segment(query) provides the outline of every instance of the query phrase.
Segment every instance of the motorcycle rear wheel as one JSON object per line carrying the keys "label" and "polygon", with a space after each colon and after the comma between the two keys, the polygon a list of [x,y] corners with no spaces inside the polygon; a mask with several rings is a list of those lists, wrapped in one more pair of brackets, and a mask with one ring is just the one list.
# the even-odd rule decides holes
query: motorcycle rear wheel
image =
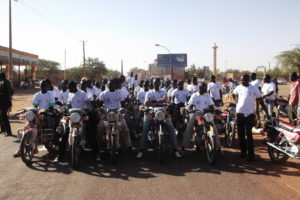
{"label": "motorcycle rear wheel", "polygon": [[[278,164],[286,162],[288,160],[289,156],[285,154],[270,146],[268,146],[268,153],[270,158],[273,162]],[[282,145],[287,145],[287,142],[286,142]]]}
{"label": "motorcycle rear wheel", "polygon": [[29,165],[33,162],[32,161],[34,154],[34,149],[32,148],[31,139],[31,131],[27,132],[26,131],[21,140],[20,153],[22,161],[27,165]]}

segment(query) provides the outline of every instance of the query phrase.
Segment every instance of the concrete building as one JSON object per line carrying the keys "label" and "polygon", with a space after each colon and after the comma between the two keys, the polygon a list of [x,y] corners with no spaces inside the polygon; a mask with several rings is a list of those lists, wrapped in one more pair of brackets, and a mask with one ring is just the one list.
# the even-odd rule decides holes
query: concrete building
{"label": "concrete building", "polygon": [[2,46],[0,46],[0,71],[6,73],[6,76],[9,80],[10,74],[11,73],[13,73],[13,84],[16,85],[20,84],[21,81],[31,79],[31,80],[35,80],[36,67],[39,58],[38,55],[33,54],[13,49],[12,50],[12,58],[13,72],[10,71],[9,64],[9,48]]}
{"label": "concrete building", "polygon": [[[150,64],[149,65],[149,75],[152,77],[162,77],[166,79],[171,79],[171,67],[159,67],[157,66],[157,62],[155,59],[154,63]],[[185,78],[185,67],[173,67],[174,80],[175,79],[179,79],[184,80]]]}

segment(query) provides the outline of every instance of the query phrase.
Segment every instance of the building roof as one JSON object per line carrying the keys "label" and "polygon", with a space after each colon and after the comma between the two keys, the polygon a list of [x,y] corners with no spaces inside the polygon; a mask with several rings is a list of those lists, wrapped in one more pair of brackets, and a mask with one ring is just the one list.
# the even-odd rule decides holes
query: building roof
{"label": "building roof", "polygon": [[[37,64],[39,58],[38,55],[33,54],[17,50],[13,49],[12,50],[12,56],[13,64],[16,65],[33,65]],[[0,46],[0,63],[3,65],[8,65],[9,63],[9,48],[2,46]]]}

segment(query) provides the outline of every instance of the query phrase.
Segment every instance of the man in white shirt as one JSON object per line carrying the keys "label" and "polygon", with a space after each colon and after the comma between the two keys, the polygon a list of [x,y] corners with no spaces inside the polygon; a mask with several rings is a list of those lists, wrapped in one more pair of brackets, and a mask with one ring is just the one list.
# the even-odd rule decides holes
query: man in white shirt
{"label": "man in white shirt", "polygon": [[[161,82],[159,78],[156,78],[154,84],[154,89],[150,91],[147,92],[145,99],[145,105],[151,107],[155,107],[159,104],[166,103],[167,101],[167,94],[164,90],[160,90],[160,86]],[[146,114],[145,112],[144,120],[144,124],[142,134],[140,141],[140,152],[136,155],[138,156],[135,157],[139,159],[143,157],[143,151],[146,150],[147,136],[150,129],[151,124],[153,123],[153,119],[151,118],[147,118]],[[177,149],[177,140],[174,127],[172,123],[171,119],[166,117],[164,121],[166,129],[170,133],[171,137],[171,145],[174,150],[175,154],[176,157],[180,159],[181,155]]]}
{"label": "man in white shirt", "polygon": [[197,77],[193,77],[192,81],[192,85],[190,86],[190,90],[189,91],[191,95],[194,93],[198,92],[199,91],[199,87]]}
{"label": "man in white shirt", "polygon": [[168,91],[167,93],[168,101],[171,102],[173,98],[173,92],[176,88],[177,90],[177,81],[175,78],[172,82],[172,86]]}
{"label": "man in white shirt", "polygon": [[[207,86],[205,82],[201,83],[201,84],[198,92],[194,93],[191,97],[188,102],[187,110],[190,110],[190,107],[194,106],[194,110],[199,111],[204,111],[208,109],[214,110],[214,103],[211,97],[207,92]],[[195,113],[190,115],[188,124],[183,136],[183,139],[182,150],[191,146],[190,141],[192,137],[193,132],[193,128],[195,124],[197,114]]]}
{"label": "man in white shirt", "polygon": [[58,99],[59,101],[60,95],[60,91],[52,85],[52,81],[51,83],[50,79],[46,79],[45,81],[48,86],[47,85],[48,89],[48,90],[54,98],[56,102]]}
{"label": "man in white shirt", "polygon": [[178,88],[173,91],[172,98],[172,102],[177,105],[178,104],[183,104],[183,105],[187,102],[188,98],[190,95],[189,91],[186,89],[184,89],[184,83],[183,81],[179,81],[178,84]]}
{"label": "man in white shirt", "polygon": [[127,80],[128,84],[128,88],[130,89],[133,89],[134,87],[135,82],[135,78],[133,76],[133,72],[131,72],[130,74],[130,78],[129,76]]}
{"label": "man in white shirt", "polygon": [[265,75],[264,79],[264,83],[261,92],[262,90],[262,97],[264,100],[268,110],[268,113],[271,117],[272,115],[274,106],[276,97],[275,95],[276,93],[276,87],[274,83],[270,81],[272,80],[271,79],[270,75]]}
{"label": "man in white shirt", "polygon": [[214,104],[218,107],[222,106],[222,93],[221,84],[217,82],[216,83],[216,78],[213,74],[211,77],[211,81],[208,85],[208,92],[212,98],[214,102]]}
{"label": "man in white shirt", "polygon": [[137,99],[141,105],[144,105],[145,101],[146,94],[149,90],[149,81],[145,81],[144,84],[144,88],[140,89],[140,90],[137,95]]}
{"label": "man in white shirt", "polygon": [[136,88],[135,86],[134,92],[134,96],[137,97],[137,95],[139,92],[139,91],[143,89],[144,82],[142,79],[139,83],[139,84]]}
{"label": "man in white shirt", "polygon": [[[240,157],[243,158],[247,156],[247,161],[251,162],[255,160],[254,147],[252,133],[252,129],[254,125],[254,104],[256,100],[260,103],[269,118],[269,116],[266,107],[261,97],[260,92],[258,88],[254,86],[249,84],[250,78],[248,74],[244,74],[241,79],[242,83],[243,84],[236,87],[233,92],[233,96],[237,102],[236,110],[237,114],[237,126],[239,138],[241,153]],[[247,141],[246,143],[245,134],[247,135]],[[238,96],[238,100],[236,99]]]}
{"label": "man in white shirt", "polygon": [[64,104],[67,104],[68,100],[69,91],[68,88],[68,80],[63,80],[61,85],[61,89],[60,93],[59,100],[60,101]]}
{"label": "man in white shirt", "polygon": [[[121,101],[122,101],[124,97],[121,92],[116,90],[117,86],[120,82],[117,81],[120,79],[113,79],[115,80],[111,80],[108,84],[108,89],[101,93],[100,97],[99,95],[99,100],[104,102],[104,108],[108,109],[109,110],[119,110],[121,107]],[[124,118],[120,118],[121,125],[120,128],[120,132],[121,130],[120,136],[124,136],[124,140],[126,141],[126,145],[131,151],[132,145],[131,140],[128,129],[127,124]],[[98,135],[100,138],[105,134],[104,130],[110,128],[108,127],[107,127],[103,121],[104,120],[100,120],[100,122],[98,126]]]}
{"label": "man in white shirt", "polygon": [[72,108],[76,108],[83,109],[87,108],[87,104],[88,98],[86,92],[77,89],[77,84],[73,81],[69,83],[68,87],[70,92],[68,98],[68,103]]}
{"label": "man in white shirt", "polygon": [[36,93],[35,94],[33,98],[32,105],[37,108],[40,109],[46,109],[53,108],[55,104],[55,100],[51,93],[51,92],[48,91],[48,85],[47,81],[42,81],[40,85],[41,91]]}

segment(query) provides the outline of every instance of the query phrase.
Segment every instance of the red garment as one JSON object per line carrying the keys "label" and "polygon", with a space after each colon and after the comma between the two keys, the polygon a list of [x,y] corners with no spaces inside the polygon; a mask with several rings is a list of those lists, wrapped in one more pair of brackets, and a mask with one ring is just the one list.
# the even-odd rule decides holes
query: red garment
{"label": "red garment", "polygon": [[299,82],[298,80],[296,81],[292,81],[291,84],[291,89],[290,94],[289,105],[298,105],[299,101],[299,93],[300,89]]}

